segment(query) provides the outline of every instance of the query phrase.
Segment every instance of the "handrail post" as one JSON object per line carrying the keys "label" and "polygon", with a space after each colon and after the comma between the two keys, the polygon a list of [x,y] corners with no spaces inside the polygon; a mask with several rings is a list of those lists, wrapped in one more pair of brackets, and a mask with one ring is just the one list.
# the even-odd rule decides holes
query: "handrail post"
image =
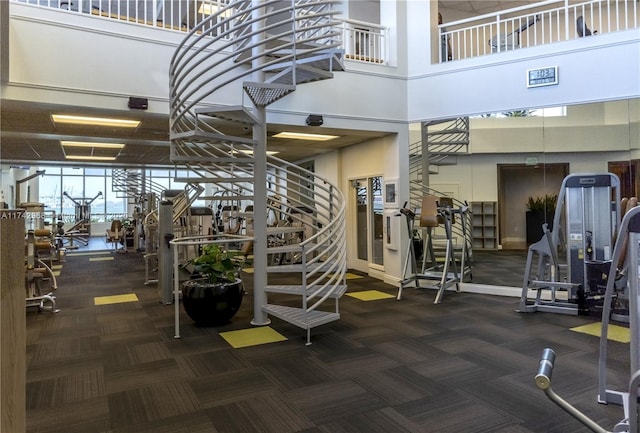
{"label": "handrail post", "polygon": [[569,17],[569,0],[565,0],[564,12],[565,18],[565,40],[569,40],[570,35],[569,32],[569,22],[570,24]]}
{"label": "handrail post", "polygon": [[497,13],[496,17],[497,31],[496,35],[496,39],[497,53],[501,52],[501,38],[500,19],[501,15]]}

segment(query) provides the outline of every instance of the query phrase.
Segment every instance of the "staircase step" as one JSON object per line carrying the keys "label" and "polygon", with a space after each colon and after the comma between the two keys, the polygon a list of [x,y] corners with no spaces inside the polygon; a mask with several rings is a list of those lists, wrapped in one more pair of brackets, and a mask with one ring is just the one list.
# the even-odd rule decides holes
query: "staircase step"
{"label": "staircase step", "polygon": [[244,158],[232,157],[220,157],[212,156],[208,157],[197,155],[171,155],[169,159],[173,162],[185,162],[202,163],[225,164],[237,164],[235,165],[245,164],[253,166],[254,162],[254,158],[242,157]]}
{"label": "staircase step", "polygon": [[214,201],[218,201],[222,198],[226,201],[252,201],[255,197],[252,195],[227,195],[223,196],[217,195],[209,195],[207,196],[199,196],[196,200]]}
{"label": "staircase step", "polygon": [[[303,285],[268,285],[264,287],[266,292],[287,294],[298,295],[302,296],[303,292]],[[329,286],[321,291],[317,296],[322,296],[328,291],[333,289],[334,291],[329,297],[333,299],[335,298],[339,298],[345,293],[347,289],[347,285],[343,284],[345,285]],[[310,294],[317,290],[313,285],[312,287],[307,287],[306,293]]]}
{"label": "staircase step", "polygon": [[262,306],[262,310],[268,314],[299,327],[303,329],[308,329],[338,320],[340,317],[340,313],[312,310],[310,311],[300,308],[284,306],[269,304]]}
{"label": "staircase step", "polygon": [[224,106],[202,107],[195,110],[196,115],[203,115],[220,119],[248,125],[253,125],[261,123],[258,120],[248,108],[241,105],[234,105],[232,106]]}
{"label": "staircase step", "polygon": [[466,129],[456,128],[453,128],[449,129],[445,129],[433,131],[429,131],[425,134],[428,136],[446,135],[449,134],[468,134],[470,130]]}
{"label": "staircase step", "polygon": [[187,140],[187,139],[203,141],[213,141],[227,143],[238,143],[252,146],[256,145],[255,141],[251,138],[228,135],[218,133],[202,131],[203,130],[194,130],[178,133],[172,133],[170,136],[170,140]]}
{"label": "staircase step", "polygon": [[288,85],[301,84],[333,78],[333,73],[328,71],[312,67],[308,65],[298,65],[295,69],[295,84],[294,81],[294,76],[292,68],[288,68],[279,73],[274,76],[269,78],[268,82]]}
{"label": "staircase step", "polygon": [[239,183],[252,182],[256,179],[252,176],[250,177],[237,177],[233,178],[227,177],[201,177],[197,178],[191,177],[177,177],[173,178],[173,182],[189,183],[189,182],[198,184],[205,183]]}
{"label": "staircase step", "polygon": [[[293,244],[280,245],[282,246],[268,247],[267,250],[267,254],[279,254],[295,252],[300,252],[303,250],[298,243],[291,243]],[[307,244],[307,250],[316,245],[312,243]]]}
{"label": "staircase step", "polygon": [[295,86],[288,85],[284,84],[272,83],[248,82],[244,82],[243,87],[251,100],[256,106],[265,107],[287,95],[295,90]]}
{"label": "staircase step", "polygon": [[317,269],[323,272],[331,269],[332,263],[328,262],[324,262],[320,263],[316,263],[304,265],[300,264],[293,264],[279,265],[267,266],[267,272],[274,273],[283,272],[299,273],[299,272],[315,270]]}

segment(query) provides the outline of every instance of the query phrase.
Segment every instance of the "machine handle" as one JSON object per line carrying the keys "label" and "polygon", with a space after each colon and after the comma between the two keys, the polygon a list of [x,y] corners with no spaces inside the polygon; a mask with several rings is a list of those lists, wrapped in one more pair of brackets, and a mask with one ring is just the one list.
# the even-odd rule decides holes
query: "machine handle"
{"label": "machine handle", "polygon": [[572,405],[556,394],[551,387],[551,378],[556,356],[555,352],[551,348],[546,348],[543,352],[535,379],[537,387],[544,391],[548,398],[557,405],[592,431],[596,433],[610,433],[603,428]]}
{"label": "machine handle", "polygon": [[542,390],[548,389],[551,385],[551,379],[556,356],[555,352],[551,348],[546,348],[543,352],[539,365],[537,373],[535,377],[535,382],[537,387]]}

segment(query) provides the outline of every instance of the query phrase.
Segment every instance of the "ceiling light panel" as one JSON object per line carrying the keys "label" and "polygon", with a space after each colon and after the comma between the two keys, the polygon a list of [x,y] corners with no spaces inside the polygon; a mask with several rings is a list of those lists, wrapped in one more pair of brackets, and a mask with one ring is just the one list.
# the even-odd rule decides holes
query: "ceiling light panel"
{"label": "ceiling light panel", "polygon": [[281,132],[271,136],[274,138],[297,139],[303,140],[320,141],[326,141],[337,138],[339,137],[334,135],[316,134],[307,133],[287,132]]}
{"label": "ceiling light panel", "polygon": [[125,145],[120,143],[83,142],[71,141],[61,141],[62,149],[66,159],[79,160],[111,161],[116,159]]}
{"label": "ceiling light panel", "polygon": [[128,128],[134,128],[140,125],[140,120],[108,118],[84,116],[80,116],[56,114],[51,114],[52,121],[56,124],[69,124],[95,126],[104,126]]}

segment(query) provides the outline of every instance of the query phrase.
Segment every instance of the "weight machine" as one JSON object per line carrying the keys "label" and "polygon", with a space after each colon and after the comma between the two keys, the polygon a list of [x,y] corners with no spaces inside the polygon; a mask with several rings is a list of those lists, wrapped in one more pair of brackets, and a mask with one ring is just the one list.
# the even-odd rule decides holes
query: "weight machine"
{"label": "weight machine", "polygon": [[[598,403],[619,405],[623,407],[624,418],[614,426],[613,432],[638,433],[640,424],[640,410],[638,398],[640,383],[640,253],[640,207],[633,207],[627,211],[620,225],[610,265],[604,298],[601,329],[598,380],[599,378]],[[629,312],[630,352],[630,377],[627,390],[617,391],[608,389],[607,380],[607,357],[609,318],[613,302],[616,296],[616,275],[625,275],[625,286]],[[551,386],[551,377],[556,355],[553,350],[546,348],[543,353],[535,380],[538,387],[543,390],[552,401],[577,419],[594,432],[603,433],[607,431],[552,391]]]}
{"label": "weight machine", "polygon": [[[413,237],[416,213],[407,208],[406,201],[399,215],[405,216],[409,238],[409,243],[402,274],[403,278],[398,289],[397,300],[401,299],[403,288],[414,282],[416,288],[431,288],[437,290],[434,304],[440,303],[446,289],[453,286],[459,292],[459,275],[454,250],[452,235],[453,209],[449,206],[440,206],[435,196],[424,195],[420,215],[420,227],[427,228],[427,239],[423,254],[422,269],[418,271],[417,259]],[[445,229],[445,255],[444,260],[440,266],[436,263],[432,240],[432,230],[442,224]],[[427,254],[431,256],[433,267],[428,269],[425,268]],[[422,287],[419,281],[426,281],[426,286]],[[407,270],[411,271],[407,278]]]}
{"label": "weight machine", "polygon": [[[36,239],[36,230],[28,230],[26,240],[26,246],[27,254],[25,270],[26,307],[37,307],[41,310],[46,310],[55,313],[59,311],[56,306],[55,297],[52,292],[57,289],[57,282],[53,270],[37,257],[37,249],[42,247]],[[45,308],[45,301],[51,304]]]}
{"label": "weight machine", "polygon": [[81,233],[86,233],[89,237],[91,234],[91,205],[98,197],[102,196],[102,192],[99,192],[92,198],[83,197],[73,198],[66,191],[62,194],[75,204],[75,226],[68,232],[77,231]]}
{"label": "weight machine", "polygon": [[[615,234],[620,224],[621,214],[620,183],[618,177],[611,173],[586,173],[569,175],[563,181],[558,198],[553,221],[553,231],[549,231],[545,225],[543,238],[529,247],[523,280],[523,287],[518,312],[532,312],[541,311],[577,315],[600,309],[606,283],[606,272],[609,268]],[[561,261],[559,256],[561,235],[567,238],[563,244],[566,254],[565,261]],[[529,298],[530,291],[535,292],[535,298]],[[537,259],[537,265],[534,269],[534,263]]]}

